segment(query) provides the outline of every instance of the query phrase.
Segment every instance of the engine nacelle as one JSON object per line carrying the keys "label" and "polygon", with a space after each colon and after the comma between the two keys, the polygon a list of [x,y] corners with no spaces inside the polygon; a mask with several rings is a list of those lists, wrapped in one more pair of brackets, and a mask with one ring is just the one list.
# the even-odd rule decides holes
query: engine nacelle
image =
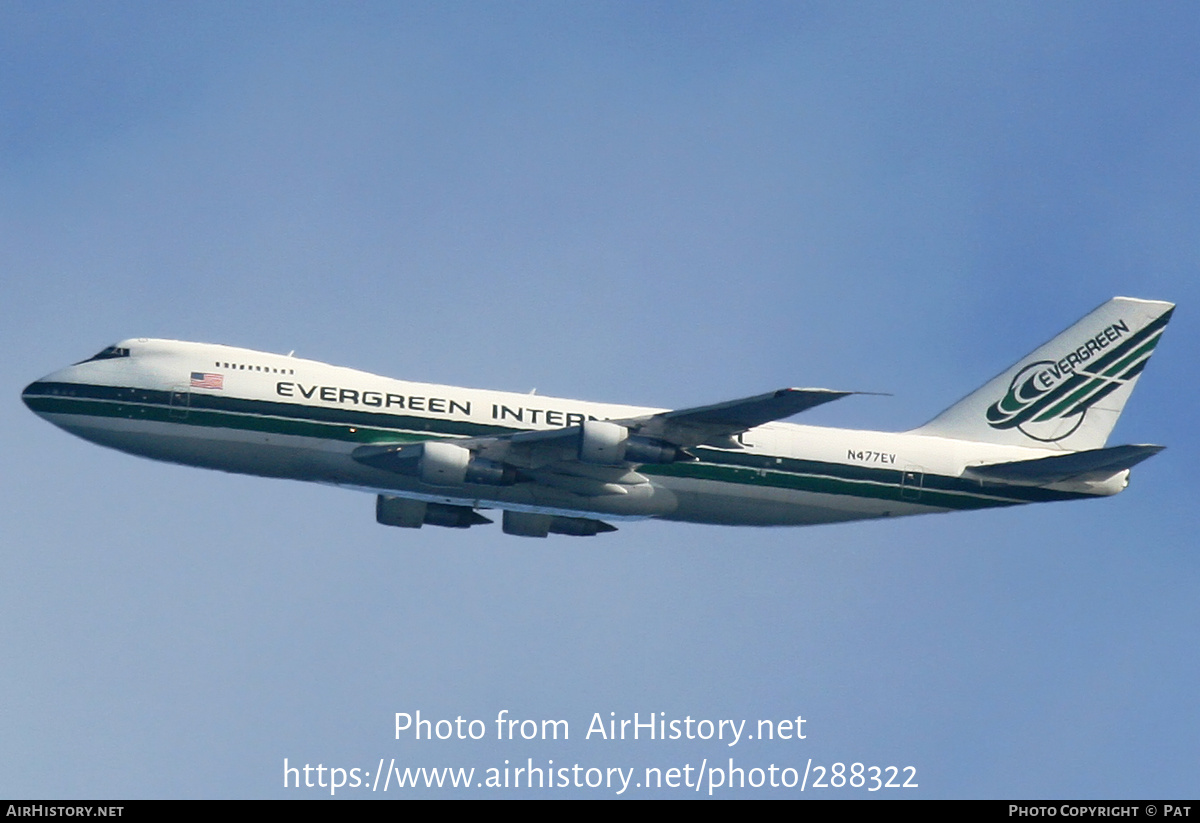
{"label": "engine nacelle", "polygon": [[419,500],[381,495],[377,495],[376,508],[376,519],[379,524],[404,528],[421,528],[424,524],[455,528],[462,528],[494,522],[468,507],[434,503]]}
{"label": "engine nacelle", "polygon": [[471,459],[471,452],[467,449],[448,443],[433,442],[423,444],[423,449],[419,464],[419,478],[427,484],[442,486],[462,485],[465,481],[467,466]]}
{"label": "engine nacelle", "polygon": [[437,486],[455,486],[470,483],[490,485],[510,485],[516,482],[516,472],[512,467],[487,459],[473,457],[469,449],[446,442],[429,442],[422,444],[422,455],[419,462],[419,477],[425,483]]}
{"label": "engine nacelle", "polygon": [[506,534],[529,537],[546,538],[550,533],[574,536],[593,536],[600,533],[616,531],[615,527],[601,521],[587,518],[579,518],[505,510],[503,514],[502,529]]}
{"label": "engine nacelle", "polygon": [[630,436],[627,427],[608,421],[586,420],[581,426],[579,457],[582,462],[603,465],[620,465],[624,463],[650,464],[676,462],[682,455],[681,450],[672,444],[640,436]]}
{"label": "engine nacelle", "polygon": [[648,438],[634,436],[627,439],[625,450],[625,462],[644,464],[671,463],[681,458],[681,450],[672,444]]}
{"label": "engine nacelle", "polygon": [[604,465],[616,465],[623,462],[628,434],[627,428],[608,421],[585,420],[581,426],[579,457],[582,462]]}

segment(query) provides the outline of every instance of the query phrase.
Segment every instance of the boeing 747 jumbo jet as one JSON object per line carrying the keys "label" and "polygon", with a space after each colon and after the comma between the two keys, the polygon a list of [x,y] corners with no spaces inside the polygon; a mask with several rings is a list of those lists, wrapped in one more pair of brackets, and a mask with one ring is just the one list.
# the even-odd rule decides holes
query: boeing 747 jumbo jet
{"label": "boeing 747 jumbo jet", "polygon": [[218,345],[151,339],[127,339],[28,385],[22,396],[31,411],[84,440],[154,459],[245,474],[320,482],[375,493],[378,523],[411,528],[432,525],[462,528],[493,522],[479,510],[501,509],[504,533],[542,538],[551,533],[584,536],[615,530],[605,519],[647,518],[729,525],[799,525],[1107,496],[1126,488],[1130,468],[1163,448],[1155,445],[1104,445],[1172,314],[1172,303],[1116,297],[918,429],[897,433],[814,427],[777,421],[854,392],[791,387],[748,398],[672,411],[407,382],[304,359]]}

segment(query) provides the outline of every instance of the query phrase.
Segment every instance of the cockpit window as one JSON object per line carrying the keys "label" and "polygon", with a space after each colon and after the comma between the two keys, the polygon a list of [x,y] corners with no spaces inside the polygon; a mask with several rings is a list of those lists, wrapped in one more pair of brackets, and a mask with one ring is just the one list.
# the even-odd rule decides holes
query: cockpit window
{"label": "cockpit window", "polygon": [[100,360],[118,358],[130,356],[130,349],[121,347],[114,345],[104,349],[92,357],[80,362],[88,362]]}

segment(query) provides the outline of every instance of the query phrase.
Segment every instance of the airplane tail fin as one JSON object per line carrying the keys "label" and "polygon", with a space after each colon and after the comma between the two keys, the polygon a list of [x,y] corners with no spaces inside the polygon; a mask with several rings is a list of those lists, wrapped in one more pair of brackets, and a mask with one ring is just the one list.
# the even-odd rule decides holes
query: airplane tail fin
{"label": "airplane tail fin", "polygon": [[984,385],[911,433],[1001,444],[1079,451],[1103,447],[1175,308],[1172,303],[1115,297]]}

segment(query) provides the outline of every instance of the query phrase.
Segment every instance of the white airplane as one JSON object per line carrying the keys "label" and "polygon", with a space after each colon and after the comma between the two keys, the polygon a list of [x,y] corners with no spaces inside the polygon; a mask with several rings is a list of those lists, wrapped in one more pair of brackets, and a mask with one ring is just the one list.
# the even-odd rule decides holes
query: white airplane
{"label": "white airplane", "polygon": [[697,408],[668,411],[402,381],[304,359],[218,345],[151,339],[128,339],[28,385],[22,397],[31,410],[64,430],[96,443],[153,459],[253,475],[320,482],[377,493],[376,519],[384,525],[418,528],[425,524],[463,528],[492,521],[478,510],[502,509],[504,533],[541,538],[550,533],[584,536],[615,530],[601,519],[647,518],[729,525],[802,525],[1113,495],[1126,487],[1130,468],[1163,448],[1151,445],[1104,445],[1172,313],[1172,303],[1116,297],[918,429],[897,433],[813,427],[776,421],[854,392],[796,387]]}

